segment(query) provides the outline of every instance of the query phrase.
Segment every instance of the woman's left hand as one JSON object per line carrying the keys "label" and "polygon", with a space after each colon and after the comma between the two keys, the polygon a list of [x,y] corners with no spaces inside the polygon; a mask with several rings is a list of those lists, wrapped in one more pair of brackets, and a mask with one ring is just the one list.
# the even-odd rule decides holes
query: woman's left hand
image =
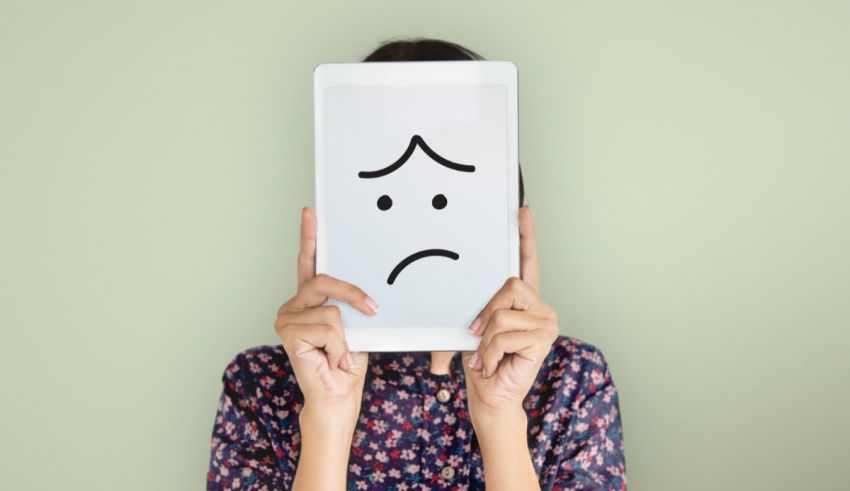
{"label": "woman's left hand", "polygon": [[497,419],[505,415],[522,415],[522,402],[536,379],[540,368],[559,332],[557,316],[553,308],[542,299],[539,292],[539,269],[534,230],[530,209],[524,205],[519,212],[521,278],[510,277],[479,314],[470,326],[470,331],[482,337],[477,351],[464,353],[462,357],[466,376],[467,398],[471,420],[476,421]]}

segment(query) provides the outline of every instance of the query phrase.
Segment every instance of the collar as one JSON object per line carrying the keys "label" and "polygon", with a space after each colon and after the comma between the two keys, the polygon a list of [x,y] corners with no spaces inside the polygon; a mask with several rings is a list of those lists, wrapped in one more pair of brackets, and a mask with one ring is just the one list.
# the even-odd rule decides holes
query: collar
{"label": "collar", "polygon": [[383,368],[397,371],[403,373],[407,373],[434,378],[450,378],[459,376],[463,376],[462,352],[458,351],[451,358],[449,374],[434,374],[430,372],[431,358],[431,351],[418,351],[416,352],[376,352],[370,353],[370,364],[380,364]]}

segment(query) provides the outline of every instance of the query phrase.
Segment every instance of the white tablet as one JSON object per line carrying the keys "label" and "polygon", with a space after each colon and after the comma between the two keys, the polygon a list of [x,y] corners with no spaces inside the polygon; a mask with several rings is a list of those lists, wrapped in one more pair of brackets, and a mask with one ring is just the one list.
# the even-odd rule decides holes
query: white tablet
{"label": "white tablet", "polygon": [[351,351],[413,351],[474,350],[481,340],[466,329],[507,278],[519,275],[517,73],[514,63],[501,61],[450,61],[446,62],[385,62],[320,64],[314,71],[317,244],[317,271],[356,284],[378,303],[380,310],[371,317],[337,301]]}

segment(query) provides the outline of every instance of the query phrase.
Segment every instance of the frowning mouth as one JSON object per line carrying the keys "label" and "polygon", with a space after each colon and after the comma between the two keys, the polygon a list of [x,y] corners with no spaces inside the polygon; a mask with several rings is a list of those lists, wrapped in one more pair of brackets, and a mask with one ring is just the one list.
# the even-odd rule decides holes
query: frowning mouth
{"label": "frowning mouth", "polygon": [[444,257],[454,260],[458,259],[459,255],[452,251],[444,249],[427,249],[425,250],[419,251],[408,256],[398,263],[394,268],[387,279],[387,283],[391,285],[394,283],[397,277],[405,267],[422,258],[435,256]]}

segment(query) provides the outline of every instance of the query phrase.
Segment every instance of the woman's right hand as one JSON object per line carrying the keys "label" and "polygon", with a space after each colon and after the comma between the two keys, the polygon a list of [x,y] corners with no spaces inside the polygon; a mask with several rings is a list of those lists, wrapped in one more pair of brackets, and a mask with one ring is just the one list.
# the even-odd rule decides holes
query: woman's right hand
{"label": "woman's right hand", "polygon": [[288,356],[300,389],[304,396],[304,413],[320,413],[337,420],[347,413],[349,423],[355,423],[359,410],[368,362],[368,352],[349,353],[338,307],[324,304],[330,298],[345,302],[367,315],[373,315],[379,307],[359,287],[324,274],[315,275],[316,241],[316,218],[313,210],[306,207],[302,210],[300,248],[297,270],[298,292],[280,307],[275,324],[275,329]]}
{"label": "woman's right hand", "polygon": [[299,415],[301,438],[301,446],[297,472],[293,484],[292,490],[325,489],[345,489],[350,446],[360,409],[369,353],[349,353],[338,307],[323,305],[330,298],[345,302],[369,316],[377,311],[377,305],[358,287],[324,274],[315,275],[317,225],[314,210],[305,207],[302,211],[300,250],[297,269],[297,293],[279,308],[275,329],[287,354],[298,384],[304,396],[304,404]]}

